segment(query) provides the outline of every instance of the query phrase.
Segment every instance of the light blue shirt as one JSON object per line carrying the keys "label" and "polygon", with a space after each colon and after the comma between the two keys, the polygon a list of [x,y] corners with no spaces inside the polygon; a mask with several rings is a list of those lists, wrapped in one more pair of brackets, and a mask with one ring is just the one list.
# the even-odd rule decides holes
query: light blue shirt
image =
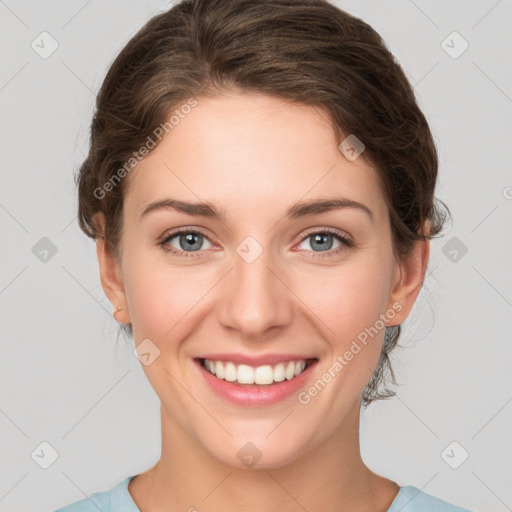
{"label": "light blue shirt", "polygon": [[[109,491],[98,492],[93,494],[88,498],[82,499],[57,510],[53,512],[98,512],[99,509],[102,512],[140,512],[128,491],[128,484],[136,475],[125,478]],[[456,506],[422,491],[414,486],[402,486],[387,512],[472,512],[467,509]]]}

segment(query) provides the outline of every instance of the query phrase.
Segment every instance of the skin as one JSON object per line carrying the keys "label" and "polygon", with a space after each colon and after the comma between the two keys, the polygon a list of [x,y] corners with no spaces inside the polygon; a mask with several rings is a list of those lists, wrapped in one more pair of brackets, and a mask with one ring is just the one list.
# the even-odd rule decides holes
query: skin
{"label": "skin", "polygon": [[[115,317],[122,323],[132,323],[135,345],[148,338],[160,349],[160,356],[143,369],[161,402],[162,454],[155,466],[130,481],[129,492],[142,512],[197,510],[225,511],[386,511],[400,489],[396,483],[372,472],[362,461],[359,446],[360,395],[377,366],[384,335],[384,328],[305,406],[294,396],[275,405],[255,407],[235,405],[216,395],[198,376],[193,358],[212,351],[251,354],[286,352],[309,355],[320,359],[307,386],[317,380],[366,328],[397,303],[402,308],[386,325],[397,325],[406,319],[420,291],[429,256],[429,242],[416,242],[409,257],[400,261],[394,256],[387,208],[376,172],[363,155],[351,162],[340,152],[329,117],[319,109],[256,93],[229,94],[198,98],[198,104],[129,175],[125,197],[120,261],[107,251],[101,239],[96,240],[102,286],[113,306],[126,308]],[[343,208],[296,219],[284,219],[285,211],[298,201],[342,197],[363,203],[372,211],[373,219],[360,208]],[[188,215],[172,209],[160,209],[140,218],[148,203],[169,197],[190,201],[208,200],[226,213],[224,220]],[[177,257],[157,244],[179,227],[200,229],[207,234],[195,243],[201,250],[193,252],[178,235],[166,243],[190,257]],[[319,249],[311,235],[327,228],[338,229],[357,244],[348,248],[333,235],[327,252]],[[263,253],[251,264],[238,255],[236,248],[249,235],[261,246]],[[263,455],[257,464],[248,469],[236,454],[250,440]]]}

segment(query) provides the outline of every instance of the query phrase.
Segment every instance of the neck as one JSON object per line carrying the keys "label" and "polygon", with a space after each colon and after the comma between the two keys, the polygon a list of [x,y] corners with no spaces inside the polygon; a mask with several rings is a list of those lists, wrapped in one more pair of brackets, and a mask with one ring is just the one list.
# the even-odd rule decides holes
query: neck
{"label": "neck", "polygon": [[359,404],[355,404],[337,431],[312,449],[285,466],[271,469],[242,469],[229,466],[215,458],[175,421],[173,417],[162,407],[161,412],[162,440],[162,454],[160,460],[149,470],[130,481],[129,492],[141,511],[190,511],[207,509],[213,512],[228,512],[242,509],[246,512],[291,512],[308,510],[339,511],[359,511],[386,512],[399,489],[397,484],[371,472],[361,459],[359,443]]}

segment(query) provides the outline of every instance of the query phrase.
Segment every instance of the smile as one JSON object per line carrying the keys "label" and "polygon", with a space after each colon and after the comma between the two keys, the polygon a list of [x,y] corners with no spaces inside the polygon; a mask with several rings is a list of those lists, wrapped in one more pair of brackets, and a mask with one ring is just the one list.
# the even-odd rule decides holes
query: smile
{"label": "smile", "polygon": [[293,400],[314,376],[314,370],[319,362],[318,358],[295,354],[262,354],[257,357],[234,353],[232,354],[210,354],[194,358],[195,367],[199,370],[199,382],[203,382],[210,393],[232,404],[240,406],[264,407],[276,404],[287,399]]}
{"label": "smile", "polygon": [[228,361],[201,359],[202,367],[218,379],[236,383],[243,385],[257,385],[266,386],[293,379],[302,373],[309,365],[313,363],[314,359],[281,362],[275,365],[264,365],[255,367],[244,364],[238,364]]}

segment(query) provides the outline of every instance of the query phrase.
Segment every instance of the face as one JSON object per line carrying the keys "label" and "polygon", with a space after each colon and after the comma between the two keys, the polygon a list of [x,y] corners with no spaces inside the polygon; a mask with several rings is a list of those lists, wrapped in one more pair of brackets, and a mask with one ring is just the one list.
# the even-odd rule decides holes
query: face
{"label": "face", "polygon": [[[262,454],[257,467],[277,467],[289,463],[328,440],[344,435],[351,415],[359,410],[360,396],[378,362],[386,325],[396,325],[405,319],[420,288],[426,258],[425,249],[415,251],[410,264],[394,258],[388,212],[377,174],[362,155],[352,162],[342,154],[327,115],[317,109],[266,96],[247,94],[197,98],[197,104],[127,178],[120,263],[99,248],[103,287],[115,306],[125,306],[124,321],[132,323],[135,342],[145,354],[144,372],[161,401],[165,420],[177,435],[188,436],[202,451],[231,466],[246,467],[243,454]],[[207,357],[221,362],[225,379],[209,374],[200,363]],[[226,379],[250,377],[250,370],[260,379],[282,380],[273,384],[251,386]],[[208,203],[209,207],[184,209],[170,200],[186,203]],[[290,366],[290,361],[309,360],[303,372],[290,379],[300,365]],[[303,207],[323,201],[324,207]]]}

